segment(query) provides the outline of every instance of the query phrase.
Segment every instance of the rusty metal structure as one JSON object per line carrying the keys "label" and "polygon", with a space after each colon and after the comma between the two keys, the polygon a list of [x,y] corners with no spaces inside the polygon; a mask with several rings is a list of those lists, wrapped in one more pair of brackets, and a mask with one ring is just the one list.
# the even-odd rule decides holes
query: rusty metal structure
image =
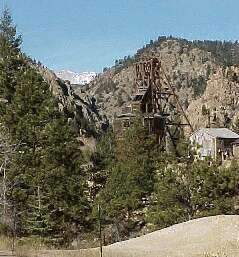
{"label": "rusty metal structure", "polygon": [[161,62],[157,58],[153,58],[147,61],[142,61],[135,64],[135,80],[136,94],[133,96],[131,104],[128,108],[129,110],[125,113],[117,116],[114,122],[114,130],[118,133],[128,128],[133,121],[133,118],[138,114],[142,115],[143,119],[143,124],[148,130],[150,134],[155,134],[159,144],[166,146],[170,139],[172,145],[176,147],[180,135],[184,126],[188,126],[192,132],[192,127],[185,113],[173,86],[172,85],[162,66]]}

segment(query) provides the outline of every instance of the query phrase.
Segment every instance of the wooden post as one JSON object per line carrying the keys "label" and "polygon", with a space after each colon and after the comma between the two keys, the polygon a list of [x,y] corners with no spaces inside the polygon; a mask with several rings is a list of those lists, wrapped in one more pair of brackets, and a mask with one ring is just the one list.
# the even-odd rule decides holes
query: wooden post
{"label": "wooden post", "polygon": [[38,185],[37,187],[38,201],[38,207],[40,213],[41,207],[41,201],[40,188]]}
{"label": "wooden post", "polygon": [[3,220],[4,224],[6,221],[7,214],[6,207],[6,199],[7,187],[7,183],[6,179],[7,181],[6,170],[6,156],[4,157],[3,172],[3,209],[4,209],[3,211],[4,215]]}
{"label": "wooden post", "polygon": [[12,219],[13,217],[12,231],[13,235],[12,233],[12,254],[13,256],[15,251],[16,237],[16,209],[15,202],[13,208],[13,212]]}
{"label": "wooden post", "polygon": [[208,128],[211,128],[211,118],[209,110],[208,113]]}
{"label": "wooden post", "polygon": [[102,231],[101,216],[101,207],[99,203],[98,206],[98,212],[99,226],[99,234],[100,248],[100,257],[103,257],[103,253],[102,238]]}

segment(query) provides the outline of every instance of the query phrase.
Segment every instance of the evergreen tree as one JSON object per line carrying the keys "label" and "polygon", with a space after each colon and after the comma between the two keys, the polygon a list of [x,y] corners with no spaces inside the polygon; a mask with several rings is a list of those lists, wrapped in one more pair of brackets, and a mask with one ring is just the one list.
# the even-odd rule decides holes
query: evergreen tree
{"label": "evergreen tree", "polygon": [[29,193],[28,200],[29,198],[28,213],[27,219],[25,222],[25,227],[29,234],[32,235],[37,235],[41,237],[48,236],[51,232],[52,234],[52,227],[49,221],[50,219],[49,208],[48,210],[49,204],[49,198],[43,195],[41,191],[41,187],[39,186],[38,185],[36,189],[32,188],[32,194]]}
{"label": "evergreen tree", "polygon": [[117,141],[116,152],[116,158],[112,166],[109,177],[104,189],[100,193],[98,201],[102,204],[102,208],[105,212],[105,214],[108,218],[125,219],[129,219],[133,211],[134,211],[143,206],[147,197],[151,194],[154,182],[154,160],[157,150],[155,140],[148,136],[147,132],[142,125],[141,117],[139,120],[135,120],[133,126],[126,131],[124,137]]}
{"label": "evergreen tree", "polygon": [[90,189],[90,196],[93,202],[101,189],[104,188],[106,182],[108,177],[110,176],[110,171],[114,165],[116,156],[116,145],[115,136],[112,130],[108,129],[105,133],[102,134],[98,140],[95,151],[91,156],[91,161],[92,161],[94,165],[92,169],[90,171],[88,175],[89,177],[89,181],[90,181],[92,185]]}
{"label": "evergreen tree", "polygon": [[[85,175],[81,170],[82,156],[75,134],[63,114],[59,112],[56,103],[48,85],[34,68],[29,67],[20,50],[21,38],[16,36],[16,29],[12,24],[12,20],[8,10],[5,11],[0,23],[0,67],[0,94],[3,100],[1,106],[1,121],[8,130],[10,134],[12,142],[19,145],[18,151],[9,169],[8,178],[14,186],[8,193],[7,197],[13,204],[14,213],[18,214],[18,233],[58,236],[64,241],[69,234],[73,235],[83,227],[87,226],[86,219],[89,208]],[[37,187],[40,191],[41,198],[39,206],[39,195],[35,192]]]}
{"label": "evergreen tree", "polygon": [[171,164],[158,169],[157,181],[155,184],[155,192],[152,196],[151,207],[148,212],[149,221],[154,224],[157,228],[161,228],[192,219],[207,216],[222,214],[238,214],[235,203],[235,197],[238,193],[238,177],[237,166],[233,165],[229,168],[224,168],[220,167],[216,164],[209,165],[209,161],[200,161],[187,164],[183,163],[179,165],[171,163]]}
{"label": "evergreen tree", "polygon": [[47,195],[50,202],[48,210],[51,213],[50,220],[54,229],[54,233],[70,235],[73,237],[75,232],[79,231],[81,228],[89,226],[86,221],[88,213],[90,209],[89,203],[87,198],[88,194],[88,189],[86,183],[86,174],[82,171],[81,166],[83,161],[79,145],[71,128],[67,125],[66,120],[62,117],[60,117],[47,124],[44,131],[45,137],[43,155],[43,168],[42,175],[40,179],[43,183],[43,192]]}
{"label": "evergreen tree", "polygon": [[6,101],[11,102],[17,83],[19,73],[23,65],[23,61],[22,56],[20,50],[21,41],[21,37],[16,35],[16,27],[12,23],[12,19],[9,10],[5,8],[3,15],[0,20],[0,91],[1,103],[3,111],[5,107],[3,103]]}
{"label": "evergreen tree", "polygon": [[[86,199],[86,185],[84,177],[80,167],[82,163],[81,152],[72,129],[68,124],[66,119],[58,110],[48,84],[33,69],[27,68],[21,77],[13,99],[11,104],[7,109],[4,119],[5,123],[8,127],[14,140],[21,142],[21,148],[16,160],[11,179],[19,181],[21,186],[15,189],[12,196],[18,204],[18,211],[22,213],[21,220],[21,226],[27,230],[29,226],[29,219],[32,220],[32,214],[36,216],[40,211],[36,209],[37,213],[33,213],[31,192],[41,185],[42,202],[42,206],[47,206],[47,211],[50,215],[44,216],[44,221],[52,235],[66,234],[71,228],[72,225],[76,231],[77,226],[83,226],[88,209],[88,203]],[[39,218],[35,225],[37,229]]]}

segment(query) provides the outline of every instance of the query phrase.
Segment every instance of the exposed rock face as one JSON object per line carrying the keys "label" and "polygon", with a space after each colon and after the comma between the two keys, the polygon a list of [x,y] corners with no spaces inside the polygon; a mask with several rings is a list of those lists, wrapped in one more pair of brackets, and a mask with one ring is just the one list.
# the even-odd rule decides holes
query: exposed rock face
{"label": "exposed rock face", "polygon": [[230,121],[235,121],[236,118],[238,118],[239,110],[239,68],[233,66],[226,69],[219,68],[214,74],[212,74],[207,82],[207,86],[205,91],[201,98],[191,102],[187,110],[188,116],[194,128],[204,127],[208,126],[208,115],[204,115],[202,110],[205,106],[210,112],[211,125],[219,127],[224,126],[230,126]]}
{"label": "exposed rock face", "polygon": [[176,86],[180,98],[183,105],[187,107],[189,102],[195,99],[203,93],[206,87],[207,81],[210,74],[219,67],[215,59],[210,52],[207,52],[198,48],[193,48],[174,39],[167,40],[156,46],[150,48],[146,50],[136,58],[135,57],[129,65],[116,66],[108,70],[104,73],[100,75],[94,80],[90,84],[88,91],[91,95],[94,95],[100,107],[111,118],[116,114],[120,112],[121,108],[128,105],[135,91],[134,84],[134,63],[140,59],[148,59],[151,57],[157,57],[161,60],[165,70],[171,79],[172,84]]}
{"label": "exposed rock face", "polygon": [[133,81],[134,77],[133,75],[134,71],[133,66],[124,69],[119,73],[115,73],[113,69],[101,75],[89,85],[89,94],[94,95],[100,108],[106,113],[109,118],[112,118],[116,114],[120,112],[121,108],[129,103],[134,92],[134,85]]}
{"label": "exposed rock face", "polygon": [[[136,90],[134,83],[135,74],[134,71],[134,63],[140,60],[156,57],[161,60],[164,69],[170,79],[173,86],[175,87],[181,103],[187,114],[189,119],[192,124],[194,129],[201,127],[210,126],[225,127],[232,127],[235,120],[239,117],[238,113],[239,109],[239,68],[232,66],[224,69],[225,64],[212,52],[206,51],[204,47],[199,48],[196,44],[191,43],[185,40],[168,39],[142,49],[133,57],[127,61],[116,65],[102,74],[97,76],[91,83],[87,91],[90,95],[94,95],[98,105],[107,115],[111,119],[116,115],[121,112],[122,108],[129,104]],[[211,114],[206,116],[201,109],[206,108]]]}
{"label": "exposed rock face", "polygon": [[60,111],[61,111],[68,117],[68,121],[73,124],[78,134],[83,147],[85,145],[90,146],[90,148],[94,148],[94,140],[88,138],[94,138],[99,131],[108,127],[108,121],[105,115],[103,115],[101,111],[96,104],[95,98],[89,95],[82,90],[77,93],[74,90],[71,85],[58,78],[52,71],[47,68],[40,65],[33,64],[37,70],[42,76],[49,84],[52,92],[56,100]]}
{"label": "exposed rock face", "polygon": [[[238,116],[239,105],[238,101],[239,87],[239,68],[232,66],[225,69],[223,64],[213,52],[206,51],[204,47],[199,48],[197,45],[184,40],[170,39],[166,39],[143,49],[139,50],[135,56],[122,62],[117,64],[96,77],[90,84],[82,88],[73,89],[70,85],[61,80],[51,71],[39,65],[38,70],[49,83],[56,98],[60,109],[65,112],[70,121],[74,122],[75,126],[79,129],[79,134],[86,135],[93,135],[95,130],[107,127],[108,123],[107,118],[112,120],[115,115],[121,113],[123,107],[128,106],[136,90],[134,83],[135,74],[134,65],[137,61],[154,57],[159,58],[162,62],[163,67],[168,76],[175,87],[181,103],[185,110],[194,129],[207,126],[209,125],[209,120],[211,126],[232,126]],[[206,116],[203,112],[203,108],[208,110],[210,114]],[[218,46],[216,42],[216,50]]]}

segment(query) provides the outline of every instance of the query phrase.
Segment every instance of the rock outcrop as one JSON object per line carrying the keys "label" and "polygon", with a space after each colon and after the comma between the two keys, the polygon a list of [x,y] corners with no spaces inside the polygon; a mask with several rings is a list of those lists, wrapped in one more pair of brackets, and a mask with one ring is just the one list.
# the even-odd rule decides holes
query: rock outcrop
{"label": "rock outcrop", "polygon": [[[238,116],[238,95],[239,91],[238,68],[234,66],[225,67],[226,60],[230,57],[222,43],[208,41],[196,43],[178,39],[167,38],[137,51],[136,55],[121,62],[117,61],[116,65],[95,78],[88,87],[87,92],[94,96],[100,109],[111,119],[116,115],[120,113],[123,107],[128,106],[136,90],[134,83],[135,74],[134,71],[134,65],[137,61],[156,57],[161,60],[164,69],[171,81],[171,84],[175,87],[181,103],[187,114],[194,128],[209,126],[221,126],[232,127]],[[201,109],[205,108],[211,113],[206,116]]]}
{"label": "rock outcrop", "polygon": [[106,130],[109,124],[107,117],[103,114],[100,108],[96,105],[96,101],[94,97],[85,92],[84,89],[79,90],[76,92],[70,84],[58,78],[55,73],[42,65],[31,62],[30,65],[34,67],[48,83],[58,105],[59,110],[63,112],[68,119],[68,122],[72,124],[79,136],[82,147],[87,146],[93,149],[95,144],[94,139],[101,130]]}
{"label": "rock outcrop", "polygon": [[[208,126],[209,118],[210,120],[211,126],[224,127],[231,126],[236,120],[239,116],[239,68],[231,66],[225,69],[219,68],[215,73],[211,75],[207,83],[206,89],[202,96],[196,100],[191,101],[187,110],[188,116],[195,130],[196,128]],[[203,108],[208,110],[209,112],[206,116],[203,112]]]}
{"label": "rock outcrop", "polygon": [[150,48],[135,58],[132,59],[131,63],[114,67],[108,70],[93,80],[88,88],[88,92],[95,97],[100,108],[111,118],[116,114],[120,112],[121,108],[128,105],[135,91],[134,82],[135,75],[134,72],[134,63],[139,60],[144,59],[148,59],[152,57],[158,57],[162,62],[164,68],[171,79],[172,84],[176,86],[178,94],[183,105],[187,107],[188,103],[199,96],[204,92],[209,75],[219,67],[215,59],[210,52],[207,52],[198,48],[193,48],[190,46],[175,39],[169,39],[154,47]]}
{"label": "rock outcrop", "polygon": [[[181,103],[187,114],[194,129],[207,126],[223,126],[232,127],[239,116],[238,114],[239,106],[238,100],[239,88],[239,68],[232,66],[228,67],[222,62],[224,50],[222,43],[215,42],[215,47],[213,48],[213,42],[209,42],[209,47],[205,47],[203,42],[198,42],[194,43],[190,41],[171,38],[165,38],[140,50],[131,58],[126,58],[125,60],[117,61],[115,66],[98,75],[89,85],[79,88],[73,89],[70,84],[60,79],[50,70],[40,65],[35,64],[38,70],[49,83],[58,103],[59,109],[65,113],[69,119],[69,122],[73,122],[80,135],[88,136],[96,134],[100,130],[108,127],[108,119],[112,120],[115,115],[121,113],[123,107],[128,106],[136,90],[134,81],[135,75],[134,64],[140,60],[148,59],[154,57],[159,58],[162,62],[163,67],[168,76],[175,87]],[[219,54],[212,49],[220,49]],[[202,112],[204,108],[209,113]]]}

